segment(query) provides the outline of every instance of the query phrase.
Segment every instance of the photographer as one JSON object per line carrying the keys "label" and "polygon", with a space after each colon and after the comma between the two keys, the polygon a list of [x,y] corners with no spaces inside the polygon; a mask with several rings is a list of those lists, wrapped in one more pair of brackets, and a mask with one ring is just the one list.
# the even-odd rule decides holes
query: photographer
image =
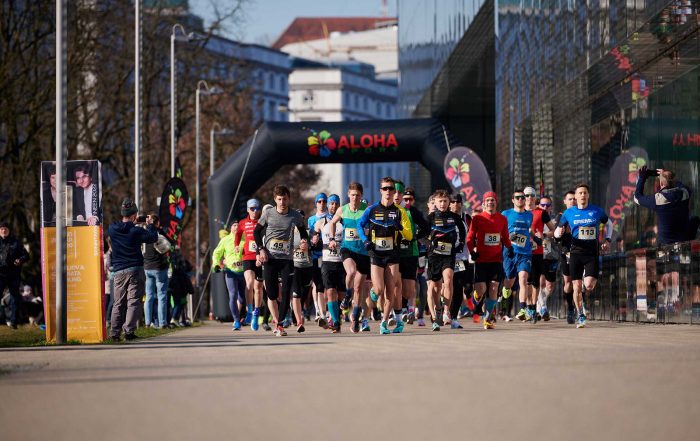
{"label": "photographer", "polygon": [[[125,198],[121,205],[122,220],[112,223],[109,228],[109,234],[112,244],[111,260],[114,284],[112,316],[111,320],[110,339],[118,341],[123,327],[126,340],[134,340],[137,321],[141,316],[141,297],[145,290],[144,258],[141,249],[141,243],[152,244],[158,241],[158,233],[153,224],[153,218],[142,216],[137,217],[138,209],[135,203],[129,198]],[[146,223],[145,230],[134,223]]]}
{"label": "photographer", "polygon": [[[650,209],[656,212],[658,223],[658,231],[657,244],[662,245],[685,241],[689,239],[689,212],[690,190],[680,182],[676,182],[674,173],[669,170],[658,169],[650,171],[645,165],[638,170],[638,177],[634,197],[635,203]],[[660,189],[652,196],[645,196],[643,192],[646,178],[659,176]]]}

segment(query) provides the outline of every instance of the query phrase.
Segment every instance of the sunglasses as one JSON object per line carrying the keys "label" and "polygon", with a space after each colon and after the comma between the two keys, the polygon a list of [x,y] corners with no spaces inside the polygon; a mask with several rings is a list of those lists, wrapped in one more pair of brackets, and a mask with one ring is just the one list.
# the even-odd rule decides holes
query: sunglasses
{"label": "sunglasses", "polygon": [[326,200],[319,200],[315,203],[319,204],[317,203],[325,204],[326,202]]}
{"label": "sunglasses", "polygon": [[549,207],[553,204],[549,203],[540,203],[539,205],[543,207]]}
{"label": "sunglasses", "polygon": [[250,207],[249,210],[254,211],[259,211],[262,209],[259,207]]}
{"label": "sunglasses", "polygon": [[514,198],[512,199],[521,200],[525,199],[525,195],[516,195],[512,197]]}
{"label": "sunglasses", "polygon": [[394,187],[386,186],[385,187],[381,187],[380,190],[384,191],[393,192],[395,191],[395,189]]}
{"label": "sunglasses", "polygon": [[534,194],[528,194],[524,196],[527,198],[534,198],[537,196]]}
{"label": "sunglasses", "polygon": [[412,201],[415,199],[412,197],[404,197],[403,200],[406,201]]}

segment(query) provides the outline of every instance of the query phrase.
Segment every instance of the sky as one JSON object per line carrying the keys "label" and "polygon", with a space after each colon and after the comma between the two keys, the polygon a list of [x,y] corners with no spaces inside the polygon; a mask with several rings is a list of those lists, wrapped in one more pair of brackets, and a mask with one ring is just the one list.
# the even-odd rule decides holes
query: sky
{"label": "sky", "polygon": [[[232,29],[224,35],[229,38],[248,43],[254,43],[266,45],[272,44],[294,19],[298,17],[341,16],[381,16],[381,0],[248,0],[245,8],[244,21],[238,29]],[[214,17],[211,7],[211,0],[189,0],[190,9],[205,20],[205,24]],[[389,16],[396,16],[396,0],[387,0]],[[220,0],[220,4],[225,5],[230,2]]]}

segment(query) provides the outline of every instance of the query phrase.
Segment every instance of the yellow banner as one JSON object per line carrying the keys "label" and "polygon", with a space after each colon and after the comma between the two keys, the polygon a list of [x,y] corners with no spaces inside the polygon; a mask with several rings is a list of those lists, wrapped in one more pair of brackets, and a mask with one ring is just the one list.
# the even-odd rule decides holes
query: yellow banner
{"label": "yellow banner", "polygon": [[[80,226],[76,227],[67,227],[67,260],[66,264],[67,280],[67,339],[88,343],[102,342],[105,336],[103,264],[102,231],[101,226]],[[56,330],[55,263],[56,231],[55,227],[47,227],[41,229],[42,239],[42,280],[44,295],[47,341],[55,341]]]}

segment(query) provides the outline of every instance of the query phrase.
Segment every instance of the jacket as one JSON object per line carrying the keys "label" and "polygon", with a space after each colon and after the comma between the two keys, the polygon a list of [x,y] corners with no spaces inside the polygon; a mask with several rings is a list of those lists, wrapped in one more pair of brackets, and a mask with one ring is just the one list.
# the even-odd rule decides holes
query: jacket
{"label": "jacket", "polygon": [[[0,237],[0,273],[7,275],[18,275],[21,269],[21,265],[29,260],[29,254],[15,237],[11,235],[4,239]],[[20,259],[20,266],[15,265],[14,262],[16,259]]]}
{"label": "jacket", "polygon": [[123,222],[120,221],[110,224],[108,232],[112,242],[112,264],[113,272],[135,267],[142,267],[144,263],[141,247],[142,243],[150,244],[155,243],[158,239],[158,234],[156,228],[152,225],[147,225],[146,229],[140,227],[131,222]]}
{"label": "jacket", "polygon": [[662,245],[685,241],[689,239],[689,213],[690,191],[686,186],[679,182],[674,187],[661,189],[652,196],[645,196],[643,193],[646,176],[638,176],[634,197],[635,204],[651,209],[656,213],[658,222],[658,231],[657,244]]}

